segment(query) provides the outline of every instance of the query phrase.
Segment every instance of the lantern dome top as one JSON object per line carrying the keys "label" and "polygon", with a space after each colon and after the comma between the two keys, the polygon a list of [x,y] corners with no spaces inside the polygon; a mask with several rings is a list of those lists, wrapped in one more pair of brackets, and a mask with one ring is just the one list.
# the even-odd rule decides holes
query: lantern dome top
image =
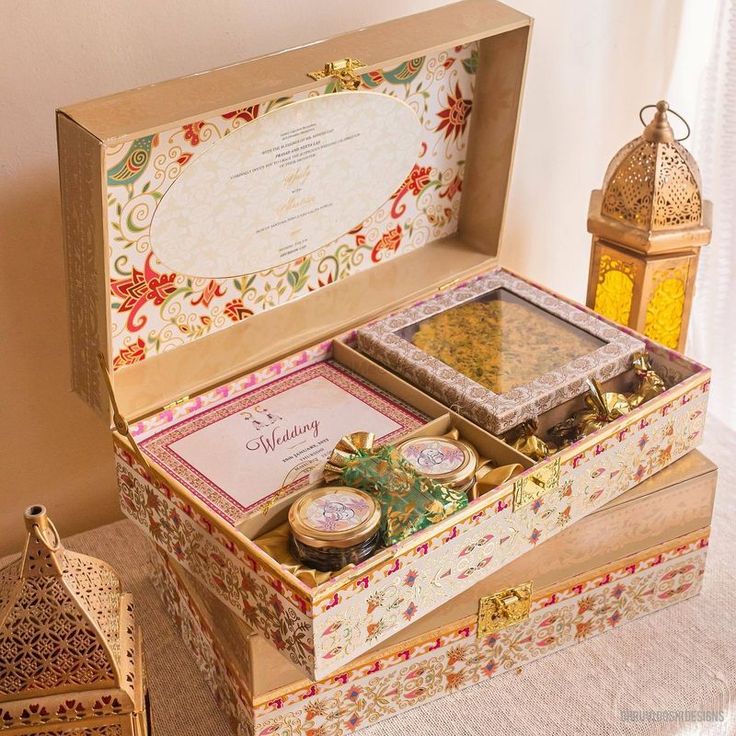
{"label": "lantern dome top", "polygon": [[675,136],[668,114],[679,115],[670,109],[667,101],[661,100],[655,105],[647,106],[640,111],[640,119],[645,109],[655,108],[655,113],[640,135],[621,148],[612,159],[605,174],[602,189],[593,192],[589,214],[588,229],[594,234],[643,251],[666,249],[677,239],[684,238],[689,246],[700,246],[710,241],[710,203],[704,201],[701,194],[701,181],[698,167],[693,157]]}
{"label": "lantern dome top", "polygon": [[30,506],[25,513],[27,535],[24,553],[0,572],[0,706],[32,696],[43,703],[49,713],[63,717],[63,703],[75,689],[82,691],[104,690],[113,694],[119,711],[132,711],[135,698],[137,644],[134,639],[130,598],[121,592],[120,582],[112,568],[102,561],[65,550],[44,506]]}

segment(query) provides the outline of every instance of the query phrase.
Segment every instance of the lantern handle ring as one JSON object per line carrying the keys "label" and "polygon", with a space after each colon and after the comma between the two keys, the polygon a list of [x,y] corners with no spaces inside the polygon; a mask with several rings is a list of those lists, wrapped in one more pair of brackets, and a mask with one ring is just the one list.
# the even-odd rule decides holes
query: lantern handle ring
{"label": "lantern handle ring", "polygon": [[[687,131],[684,137],[674,139],[678,142],[681,142],[689,138],[691,134],[691,129],[684,117],[668,106],[666,112],[674,114],[685,126]],[[647,124],[643,118],[643,112],[649,109],[657,108],[657,104],[649,104],[642,107],[639,112],[639,117],[642,124],[645,128]]]}
{"label": "lantern handle ring", "polygon": [[61,538],[55,526],[51,520],[47,518],[46,523],[47,527],[52,536],[52,540],[49,540],[47,536],[38,524],[33,524],[33,532],[38,541],[50,552],[54,553],[59,551],[61,548]]}

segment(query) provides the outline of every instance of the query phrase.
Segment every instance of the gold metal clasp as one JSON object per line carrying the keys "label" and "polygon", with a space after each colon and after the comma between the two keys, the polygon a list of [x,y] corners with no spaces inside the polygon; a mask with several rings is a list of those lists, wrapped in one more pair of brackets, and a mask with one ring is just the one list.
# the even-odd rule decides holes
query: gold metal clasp
{"label": "gold metal clasp", "polygon": [[548,464],[540,468],[533,474],[522,476],[513,483],[513,510],[515,511],[539,498],[560,485],[560,461],[559,457]]}
{"label": "gold metal clasp", "polygon": [[479,604],[477,631],[477,636],[484,636],[495,633],[514,624],[529,618],[533,583],[528,582],[518,586],[506,589],[492,595],[486,596],[480,599]]}
{"label": "gold metal clasp", "polygon": [[366,66],[360,61],[349,57],[327,63],[322,70],[307,73],[309,77],[315,80],[319,80],[328,77],[334,77],[338,90],[357,90],[361,84],[360,74],[356,71]]}

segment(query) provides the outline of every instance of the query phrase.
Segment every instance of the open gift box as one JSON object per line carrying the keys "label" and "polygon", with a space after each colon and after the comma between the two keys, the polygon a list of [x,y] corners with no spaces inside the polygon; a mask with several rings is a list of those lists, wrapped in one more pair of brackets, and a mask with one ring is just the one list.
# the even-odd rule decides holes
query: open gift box
{"label": "open gift box", "polygon": [[[653,344],[647,347],[669,390],[625,416],[537,465],[484,430],[355,349],[354,329],[499,268],[498,254],[531,24],[530,18],[491,0],[465,1],[268,57],[63,108],[58,114],[59,153],[70,291],[75,390],[109,420],[109,400],[97,357],[101,354],[115,405],[113,437],[123,509],[161,546],[312,678],[321,679],[408,625],[398,600],[418,619],[672,462],[697,444],[704,424],[709,374],[706,368]],[[524,470],[465,508],[317,586],[306,585],[253,542],[285,520],[289,503],[319,481],[319,467],[348,417],[386,441],[416,433],[434,435],[456,430],[497,466],[520,464]],[[277,425],[280,450],[307,439],[308,448],[281,455],[278,469],[246,462],[245,434]],[[549,426],[583,401],[577,394],[541,414],[540,426]],[[567,309],[631,338],[587,309],[534,285]],[[603,388],[634,388],[631,370],[607,376]],[[320,410],[328,434],[317,436],[304,408]],[[322,382],[317,394],[304,378]]]}
{"label": "open gift box", "polygon": [[262,736],[274,733],[313,733],[348,734],[403,711],[530,664],[540,658],[697,595],[702,584],[716,480],[715,466],[695,451],[461,594],[325,679],[311,683],[297,667],[221,603],[159,547],[152,554],[153,579],[189,650],[236,734]]}

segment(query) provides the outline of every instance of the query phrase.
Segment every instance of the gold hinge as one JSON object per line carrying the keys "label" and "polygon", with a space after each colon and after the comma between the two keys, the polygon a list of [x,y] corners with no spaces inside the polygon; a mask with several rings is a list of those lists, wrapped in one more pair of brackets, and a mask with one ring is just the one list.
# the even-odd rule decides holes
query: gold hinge
{"label": "gold hinge", "polygon": [[437,290],[441,292],[450,289],[455,286],[463,280],[462,278],[457,278],[450,281],[444,283],[439,286]]}
{"label": "gold hinge", "polygon": [[309,77],[315,80],[319,80],[328,77],[334,77],[338,90],[357,90],[361,84],[360,74],[356,71],[366,66],[360,61],[349,57],[327,63],[322,70],[307,73]]}
{"label": "gold hinge", "polygon": [[532,581],[515,587],[506,589],[492,595],[486,596],[480,599],[479,604],[477,631],[477,636],[485,636],[496,632],[528,618],[531,604],[532,588]]}
{"label": "gold hinge", "polygon": [[559,457],[548,464],[540,468],[531,474],[522,476],[515,481],[513,487],[513,512],[539,498],[560,485],[560,461]]}
{"label": "gold hinge", "polygon": [[116,431],[127,439],[131,446],[134,453],[144,469],[150,473],[151,469],[149,464],[129,430],[129,426],[119,409],[113,388],[111,378],[104,355],[100,352],[98,355],[98,359],[103,375],[113,413],[113,421]]}
{"label": "gold hinge", "polygon": [[190,399],[190,395],[185,395],[163,406],[162,410],[165,411],[172,409],[184,403]]}

